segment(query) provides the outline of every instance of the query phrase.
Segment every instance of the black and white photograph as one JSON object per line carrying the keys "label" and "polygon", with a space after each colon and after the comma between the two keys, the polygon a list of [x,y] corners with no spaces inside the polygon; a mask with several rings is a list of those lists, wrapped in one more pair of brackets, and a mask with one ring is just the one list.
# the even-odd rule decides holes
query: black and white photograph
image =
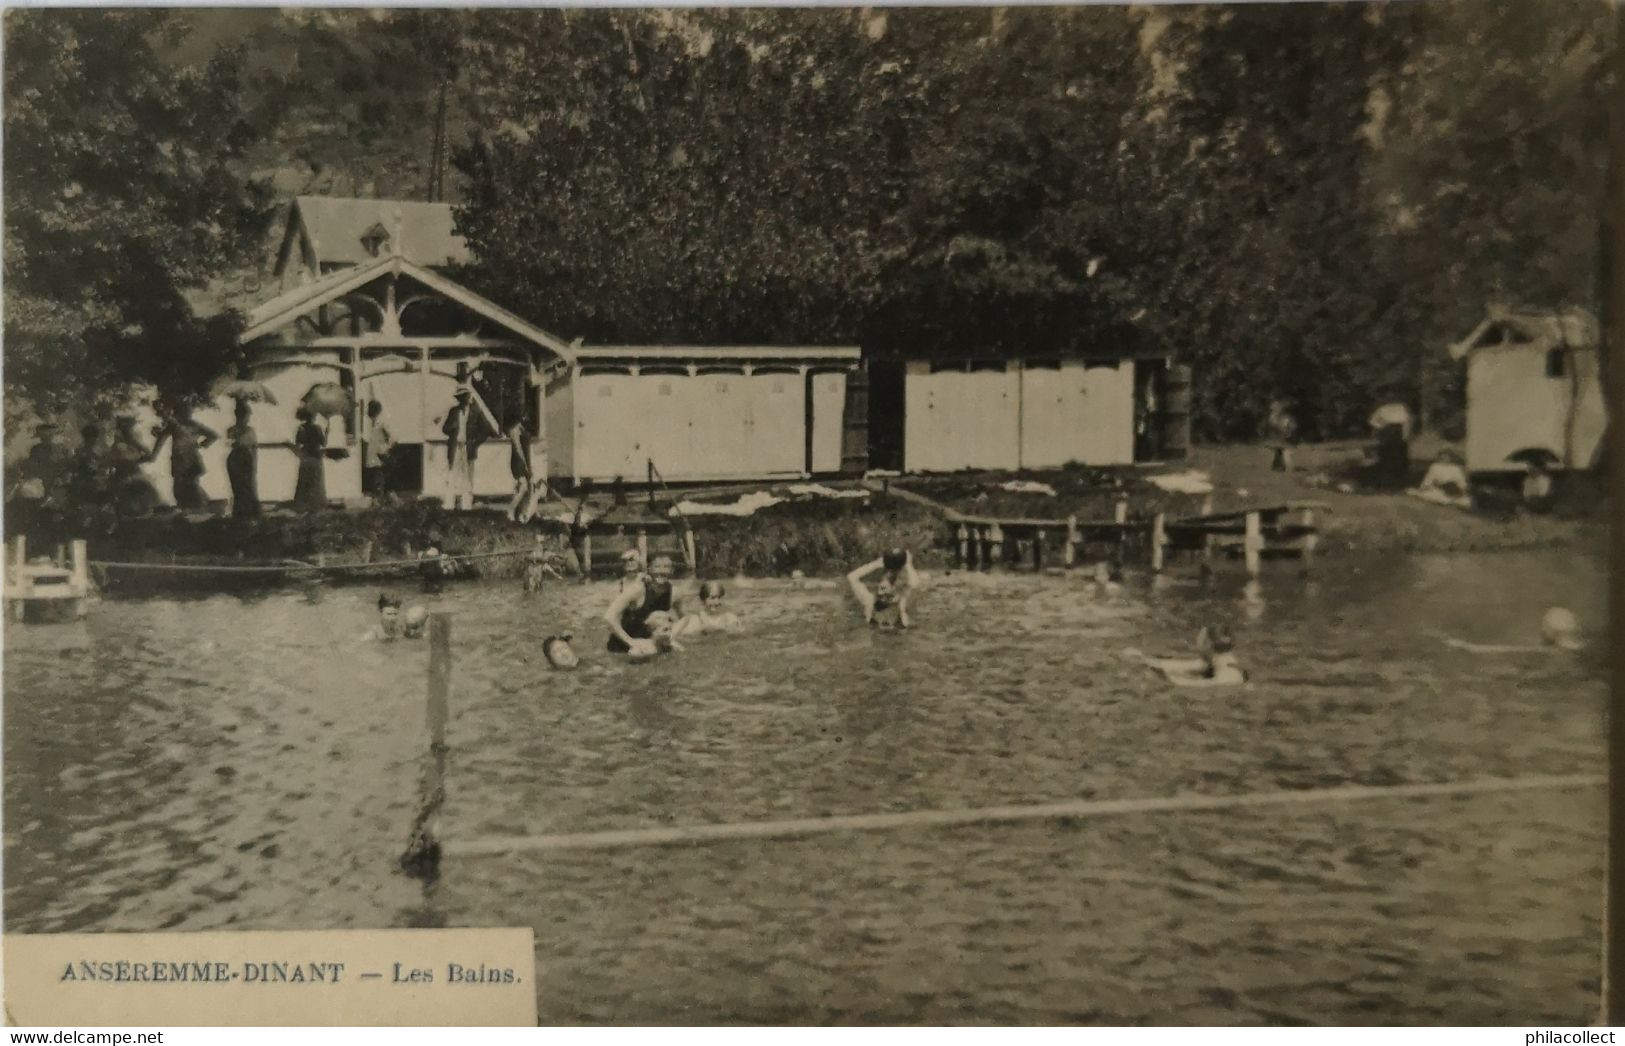
{"label": "black and white photograph", "polygon": [[[522,929],[534,932],[534,971],[464,950],[423,966],[421,981],[532,990],[545,1026],[1581,1026],[1603,1022],[1608,851],[1610,428],[1625,299],[1615,220],[1625,224],[1625,9],[1604,0],[1410,2],[938,7],[11,8],[3,13],[3,109],[3,931],[11,935]],[[250,963],[255,979],[338,975],[316,963]],[[55,980],[96,982],[106,965],[88,952]]]}

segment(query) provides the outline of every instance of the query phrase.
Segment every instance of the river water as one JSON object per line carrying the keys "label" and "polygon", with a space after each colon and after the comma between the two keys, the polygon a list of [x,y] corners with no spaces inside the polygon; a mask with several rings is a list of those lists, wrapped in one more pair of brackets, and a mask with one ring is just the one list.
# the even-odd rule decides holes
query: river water
{"label": "river water", "polygon": [[[1601,788],[847,834],[684,847],[450,859],[430,888],[394,871],[414,813],[425,744],[426,643],[362,643],[376,590],[316,587],[243,597],[108,601],[84,625],[6,629],[4,789],[5,928],[21,932],[530,925],[537,931],[538,997],[543,1023],[1577,1023],[1596,1017],[1605,809]],[[1130,580],[1116,597],[1090,596],[1077,576],[945,575],[917,600],[913,632],[872,635],[832,583],[733,585],[728,599],[751,627],[642,667],[612,661],[593,622],[612,587],[560,585],[528,598],[509,586],[457,586],[434,598],[398,591],[455,615],[447,835],[466,838],[1098,798],[1152,797],[1604,771],[1605,656],[1474,656],[1444,647],[1443,634],[1492,643],[1529,640],[1546,605],[1567,604],[1601,632],[1605,590],[1602,559],[1549,552],[1327,561],[1312,583],[1272,566],[1256,599],[1235,578]],[[1117,655],[1126,646],[1177,653],[1206,620],[1230,621],[1254,682],[1241,690],[1175,690]],[[573,675],[547,671],[538,638],[573,627],[585,664]]]}

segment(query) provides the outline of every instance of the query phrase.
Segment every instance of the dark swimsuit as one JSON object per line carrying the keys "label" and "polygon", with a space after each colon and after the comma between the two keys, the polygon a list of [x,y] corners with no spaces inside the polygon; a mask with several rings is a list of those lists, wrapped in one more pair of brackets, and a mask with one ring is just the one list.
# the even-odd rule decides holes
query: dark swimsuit
{"label": "dark swimsuit", "polygon": [[[672,607],[672,585],[668,582],[657,582],[646,577],[643,581],[645,591],[642,603],[635,607],[628,607],[622,614],[620,624],[627,635],[635,639],[646,639],[652,636],[647,624],[648,616],[659,611],[670,612]],[[608,639],[607,648],[610,652],[625,653],[631,648],[612,632]]]}

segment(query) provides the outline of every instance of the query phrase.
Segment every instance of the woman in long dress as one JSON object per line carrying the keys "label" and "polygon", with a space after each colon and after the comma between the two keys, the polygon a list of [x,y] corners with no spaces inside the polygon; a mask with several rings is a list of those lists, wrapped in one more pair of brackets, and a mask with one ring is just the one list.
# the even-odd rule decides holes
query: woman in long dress
{"label": "woman in long dress", "polygon": [[239,518],[250,518],[259,516],[260,506],[257,490],[257,435],[249,423],[250,408],[246,400],[238,400],[235,409],[235,423],[226,433],[231,448],[226,459],[226,466],[231,488],[233,516]]}
{"label": "woman in long dress", "polygon": [[299,463],[294,504],[302,511],[311,512],[321,511],[327,507],[324,467],[325,463],[326,435],[308,410],[301,408],[295,413],[300,423],[295,436],[295,444]]}
{"label": "woman in long dress", "polygon": [[208,501],[200,482],[205,470],[201,451],[219,439],[215,432],[193,419],[186,408],[176,405],[165,405],[160,408],[162,423],[155,433],[157,439],[156,452],[167,438],[171,443],[172,493],[177,506],[183,511],[197,511],[208,507]]}

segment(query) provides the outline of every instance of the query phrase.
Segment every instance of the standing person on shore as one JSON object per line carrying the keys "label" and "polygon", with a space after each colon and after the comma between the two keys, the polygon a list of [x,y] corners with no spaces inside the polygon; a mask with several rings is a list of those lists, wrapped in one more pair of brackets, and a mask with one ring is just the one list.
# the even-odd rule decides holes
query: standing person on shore
{"label": "standing person on shore", "polygon": [[[920,587],[920,577],[914,567],[911,552],[901,549],[892,549],[880,558],[853,569],[847,576],[848,586],[864,612],[865,622],[882,630],[905,629],[911,626],[907,604],[912,591]],[[863,580],[875,571],[883,571],[872,592]]]}
{"label": "standing person on shore", "polygon": [[457,387],[454,404],[443,421],[442,430],[447,439],[448,469],[448,497],[452,507],[456,509],[472,508],[474,487],[474,467],[480,445],[493,433],[481,410],[473,402],[473,390],[469,385],[463,384]]}
{"label": "standing person on shore", "polygon": [[142,466],[155,458],[154,450],[143,443],[137,431],[137,419],[130,415],[120,415],[115,420],[115,433],[107,454],[109,480],[116,499],[119,513],[123,515],[145,515],[151,512],[157,500],[156,490],[142,473]]}
{"label": "standing person on shore", "polygon": [[510,469],[515,485],[515,492],[508,509],[509,518],[518,523],[528,522],[535,510],[535,481],[531,469],[529,449],[529,433],[522,420],[516,416],[507,425],[506,434],[510,450]]}
{"label": "standing person on shore", "polygon": [[295,505],[301,512],[318,512],[328,507],[325,486],[325,463],[326,435],[307,409],[301,407],[295,412],[299,423],[295,436],[295,447],[298,460]]}
{"label": "standing person on shore", "polygon": [[653,558],[648,573],[623,585],[603,616],[611,631],[606,647],[610,652],[621,653],[650,649],[652,641],[652,632],[649,625],[650,616],[658,612],[670,615],[673,607],[673,589],[671,581],[673,563],[669,556],[661,555]]}
{"label": "standing person on shore", "polygon": [[161,425],[154,431],[155,439],[154,455],[160,450],[164,441],[169,440],[171,448],[170,460],[173,494],[177,507],[183,511],[196,511],[207,507],[208,501],[199,483],[205,472],[201,451],[218,440],[218,434],[193,419],[188,408],[173,402],[159,402]]}
{"label": "standing person on shore", "polygon": [[386,494],[386,467],[396,442],[382,416],[383,407],[380,401],[373,399],[368,402],[366,419],[363,432],[363,492],[377,501]]}
{"label": "standing person on shore", "polygon": [[231,489],[233,517],[241,519],[258,517],[261,508],[257,490],[257,436],[250,423],[250,406],[246,400],[238,399],[234,411],[234,424],[227,431],[226,435],[230,448],[226,461],[226,467]]}

